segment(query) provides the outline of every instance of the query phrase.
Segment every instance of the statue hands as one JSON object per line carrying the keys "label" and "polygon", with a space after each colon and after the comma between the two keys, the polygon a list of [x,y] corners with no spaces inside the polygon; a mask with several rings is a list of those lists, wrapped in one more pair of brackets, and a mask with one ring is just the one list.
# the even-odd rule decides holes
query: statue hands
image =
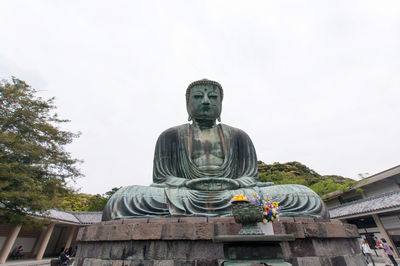
{"label": "statue hands", "polygon": [[151,184],[152,187],[167,188],[169,187],[174,188],[182,188],[186,187],[194,190],[211,191],[216,191],[229,190],[241,188],[260,187],[265,187],[274,185],[274,182],[259,182],[253,177],[241,177],[236,179],[222,178],[201,178],[189,180],[182,178],[169,176],[164,183],[155,183]]}
{"label": "statue hands", "polygon": [[240,186],[239,182],[233,179],[225,178],[197,178],[199,179],[188,180],[185,185],[189,188],[196,190],[211,191],[215,191],[230,190],[239,188]]}
{"label": "statue hands", "polygon": [[171,176],[167,176],[165,182],[161,183],[154,183],[149,186],[163,188],[171,187],[176,188],[185,187],[187,179]]}
{"label": "statue hands", "polygon": [[236,179],[239,183],[241,188],[245,188],[254,187],[257,185],[257,181],[254,177],[250,177],[244,176],[245,177],[241,177],[237,179]]}

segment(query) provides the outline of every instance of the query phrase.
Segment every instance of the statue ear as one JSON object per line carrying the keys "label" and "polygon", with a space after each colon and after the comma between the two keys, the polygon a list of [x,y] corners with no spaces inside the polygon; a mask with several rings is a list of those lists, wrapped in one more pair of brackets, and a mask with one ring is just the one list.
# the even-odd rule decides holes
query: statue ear
{"label": "statue ear", "polygon": [[221,118],[222,117],[218,116],[217,121],[220,122],[221,122]]}
{"label": "statue ear", "polygon": [[191,121],[192,119],[191,115],[188,116],[188,121]]}

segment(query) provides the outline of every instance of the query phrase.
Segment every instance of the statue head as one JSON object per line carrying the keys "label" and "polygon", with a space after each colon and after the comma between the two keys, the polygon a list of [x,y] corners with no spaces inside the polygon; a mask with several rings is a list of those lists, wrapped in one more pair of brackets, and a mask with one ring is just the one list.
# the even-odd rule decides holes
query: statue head
{"label": "statue head", "polygon": [[188,87],[186,91],[186,103],[187,109],[189,116],[189,122],[192,118],[196,119],[211,120],[216,120],[220,121],[220,116],[222,109],[223,90],[221,85],[217,82],[211,80],[203,79],[191,83]]}

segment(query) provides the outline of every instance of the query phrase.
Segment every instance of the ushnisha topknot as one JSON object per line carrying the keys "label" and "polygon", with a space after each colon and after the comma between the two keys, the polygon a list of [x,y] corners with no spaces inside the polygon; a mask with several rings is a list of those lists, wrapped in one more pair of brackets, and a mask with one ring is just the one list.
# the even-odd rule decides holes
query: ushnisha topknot
{"label": "ushnisha topknot", "polygon": [[200,79],[202,80],[195,81],[191,83],[190,84],[188,87],[186,91],[186,102],[187,106],[189,102],[190,89],[195,86],[198,85],[212,85],[218,87],[220,92],[221,98],[221,102],[223,98],[223,89],[220,83],[217,82],[212,80],[204,79]]}

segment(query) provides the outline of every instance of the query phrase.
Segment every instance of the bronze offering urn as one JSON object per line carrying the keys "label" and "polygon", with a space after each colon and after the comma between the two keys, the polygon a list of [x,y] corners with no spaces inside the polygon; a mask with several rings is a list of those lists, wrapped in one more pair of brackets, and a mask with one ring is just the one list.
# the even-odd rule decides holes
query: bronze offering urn
{"label": "bronze offering urn", "polygon": [[242,228],[238,234],[243,235],[263,235],[262,231],[259,227],[257,223],[263,221],[263,205],[257,205],[253,204],[248,201],[232,201],[232,213],[236,223],[242,224]]}

